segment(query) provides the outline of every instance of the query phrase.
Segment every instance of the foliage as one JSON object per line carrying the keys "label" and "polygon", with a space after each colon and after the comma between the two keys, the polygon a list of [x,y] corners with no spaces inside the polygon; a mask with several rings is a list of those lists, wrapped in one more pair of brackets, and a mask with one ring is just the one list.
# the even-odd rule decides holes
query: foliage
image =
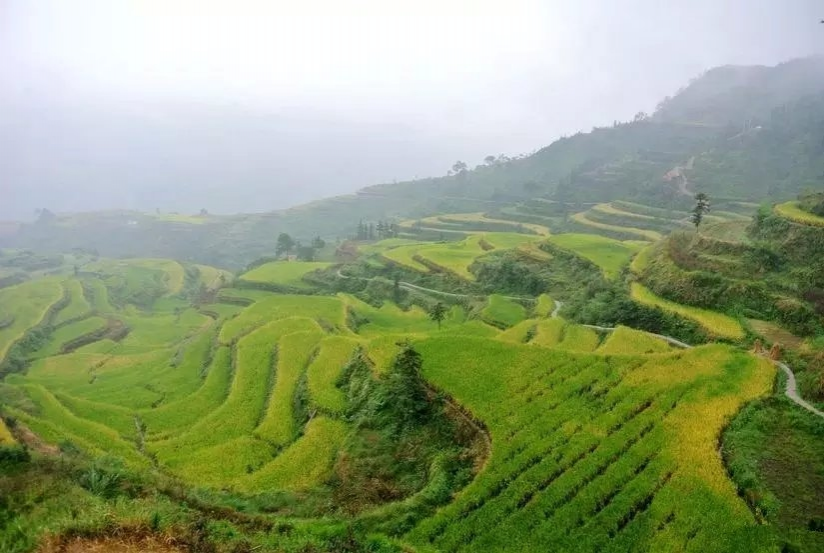
{"label": "foliage", "polygon": [[740,323],[731,317],[715,312],[679,304],[657,296],[638,282],[633,282],[631,288],[631,294],[633,299],[645,305],[659,307],[664,310],[672,312],[697,322],[711,335],[734,340],[741,340],[745,335]]}
{"label": "foliage", "polygon": [[[644,361],[633,357],[602,358],[492,341],[439,338],[420,343],[426,377],[464,403],[473,415],[486,423],[496,448],[485,469],[454,501],[414,528],[407,536],[414,544],[446,551],[458,547],[468,551],[556,550],[574,543],[577,550],[635,551],[650,548],[667,549],[689,537],[699,547],[712,549],[718,540],[739,544],[734,550],[746,551],[763,536],[728,481],[716,450],[716,437],[727,418],[746,401],[768,391],[774,371],[769,364],[724,347],[713,346]],[[684,527],[671,526],[668,533],[647,532],[673,518],[692,522]],[[454,364],[473,367],[473,379],[453,370]]]}
{"label": "foliage", "polygon": [[447,310],[446,306],[441,302],[436,302],[430,310],[428,314],[431,320],[437,323],[439,330],[443,321],[446,318]]}
{"label": "foliage", "polygon": [[599,266],[604,272],[606,277],[612,279],[617,278],[621,270],[629,261],[632,256],[639,251],[640,247],[637,243],[623,242],[600,236],[583,234],[558,234],[550,237],[550,241],[557,246],[570,250]]}
{"label": "foliage", "polygon": [[526,309],[519,303],[496,293],[488,297],[488,303],[481,313],[483,318],[491,324],[502,327],[509,327],[515,325],[526,317]]}
{"label": "foliage", "polygon": [[722,437],[722,454],[740,494],[751,506],[758,517],[777,527],[788,545],[784,548],[813,551],[822,547],[824,539],[820,532],[806,531],[815,529],[815,521],[824,518],[824,507],[815,498],[819,497],[824,489],[822,471],[824,423],[817,417],[799,409],[785,398],[777,396],[750,403],[736,416],[725,430]]}
{"label": "foliage", "polygon": [[276,246],[276,255],[279,257],[285,255],[287,258],[291,252],[296,244],[295,240],[288,234],[283,232],[278,235]]}
{"label": "foliage", "polygon": [[634,355],[654,353],[665,353],[671,350],[670,346],[663,340],[659,338],[643,332],[624,326],[618,326],[598,349],[598,353],[604,354],[621,355]]}
{"label": "foliage", "polygon": [[796,223],[820,227],[824,227],[824,215],[817,214],[810,211],[803,210],[797,200],[775,205],[775,210],[778,215]]}
{"label": "foliage", "polygon": [[696,194],[695,199],[696,203],[693,209],[692,208],[690,219],[696,228],[700,226],[706,214],[710,212],[710,202],[708,197],[704,192]]}
{"label": "foliage", "polygon": [[672,336],[689,343],[700,343],[706,341],[707,335],[697,323],[655,306],[634,301],[622,285],[595,281],[582,287],[577,293],[567,299],[561,312],[564,316],[573,321],[607,327],[622,325],[654,333]]}
{"label": "foliage", "polygon": [[330,267],[331,263],[307,261],[295,261],[291,262],[275,261],[260,265],[238,277],[243,281],[280,285],[288,288],[299,289],[309,289],[313,286],[303,279],[307,274]]}

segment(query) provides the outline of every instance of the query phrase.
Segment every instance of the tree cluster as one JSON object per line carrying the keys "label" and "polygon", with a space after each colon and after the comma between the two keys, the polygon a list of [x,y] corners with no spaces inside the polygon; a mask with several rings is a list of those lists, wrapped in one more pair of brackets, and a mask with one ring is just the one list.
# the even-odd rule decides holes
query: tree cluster
{"label": "tree cluster", "polygon": [[303,261],[312,261],[316,258],[317,251],[325,247],[326,243],[323,239],[317,236],[307,245],[302,244],[301,242],[294,239],[287,233],[280,233],[277,240],[276,249],[276,257],[280,258],[284,256],[287,260],[294,250],[297,259]]}
{"label": "tree cluster", "polygon": [[358,240],[378,240],[397,237],[399,232],[399,228],[397,224],[379,220],[377,223],[366,223],[361,220],[358,224],[356,238]]}

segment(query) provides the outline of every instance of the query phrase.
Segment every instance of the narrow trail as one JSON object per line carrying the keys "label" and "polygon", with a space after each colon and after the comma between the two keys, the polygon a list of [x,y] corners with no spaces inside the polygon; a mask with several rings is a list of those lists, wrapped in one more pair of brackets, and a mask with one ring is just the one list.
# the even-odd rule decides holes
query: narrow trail
{"label": "narrow trail", "polygon": [[805,409],[823,418],[824,418],[824,412],[818,409],[807,402],[798,395],[795,375],[788,365],[779,361],[773,361],[774,364],[783,370],[787,377],[787,380],[785,394],[789,399]]}
{"label": "narrow trail", "polygon": [[[794,403],[817,416],[824,418],[824,413],[800,397],[797,390],[796,378],[791,368],[783,362],[771,360],[773,364],[780,368],[787,376],[785,395]],[[451,293],[423,287],[401,281],[398,285],[403,288],[457,298],[483,298],[488,296],[482,295],[472,295]],[[685,349],[691,349],[693,346],[672,337],[653,333],[648,333],[674,346]],[[338,269],[337,276],[343,279],[353,279],[365,281],[378,280],[391,283],[388,279],[377,277],[368,278],[347,276]],[[588,328],[603,332],[612,332],[617,328],[592,325],[580,325]],[[557,318],[564,303],[554,299],[555,306],[549,317]],[[502,296],[508,299],[520,301],[536,301],[535,298],[512,296]]]}
{"label": "narrow trail", "polygon": [[[800,397],[797,390],[796,378],[791,368],[786,364],[780,361],[770,359],[771,362],[782,370],[787,375],[787,381],[785,389],[785,395],[793,402],[804,409],[820,417],[824,418],[824,413]],[[674,346],[690,350],[693,346],[668,336],[652,333],[648,333],[663,340]],[[615,331],[615,327],[605,327],[593,325],[581,325],[598,331],[609,332]],[[558,304],[561,303],[556,301],[556,308],[552,316],[554,317],[559,308]]]}

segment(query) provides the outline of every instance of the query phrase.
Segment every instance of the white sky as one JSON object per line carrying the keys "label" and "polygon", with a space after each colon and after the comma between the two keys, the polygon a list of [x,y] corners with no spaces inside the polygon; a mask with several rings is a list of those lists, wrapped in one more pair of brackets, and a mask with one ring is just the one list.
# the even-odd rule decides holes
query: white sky
{"label": "white sky", "polygon": [[[75,94],[126,100],[161,98],[203,102],[227,102],[278,111],[300,106],[346,113],[350,116],[488,133],[496,126],[528,135],[527,142],[543,136],[534,126],[557,125],[556,135],[653,107],[656,101],[705,68],[722,63],[774,63],[822,48],[824,3],[800,0],[666,2],[662,1],[438,0],[273,1],[255,0],[6,0],[0,13],[0,45],[7,62],[22,79],[11,81],[18,88],[58,85]],[[529,147],[516,139],[512,145],[503,140],[500,150]]]}
{"label": "white sky", "polygon": [[[406,166],[387,164],[360,179],[353,173],[339,191],[346,191],[384,179],[440,174],[457,158],[476,164],[487,154],[530,152],[563,135],[630,118],[639,110],[652,111],[656,103],[705,69],[722,64],[774,64],[795,57],[824,52],[824,1],[809,0],[355,0],[0,0],[0,121],[5,106],[66,106],[154,115],[157,104],[215,110],[228,107],[254,117],[265,115],[358,125],[394,125],[407,131],[408,139],[428,146],[418,150],[428,164],[406,159]],[[21,129],[7,128],[11,141]],[[316,194],[334,191],[330,183]]]}

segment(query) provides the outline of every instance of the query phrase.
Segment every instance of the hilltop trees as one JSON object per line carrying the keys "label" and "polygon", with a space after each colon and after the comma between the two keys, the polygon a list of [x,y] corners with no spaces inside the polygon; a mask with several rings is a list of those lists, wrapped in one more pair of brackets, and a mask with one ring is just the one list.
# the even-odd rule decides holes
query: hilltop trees
{"label": "hilltop trees", "polygon": [[699,193],[695,195],[696,204],[692,211],[690,219],[697,229],[703,220],[704,215],[710,211],[710,204],[709,197],[704,193]]}
{"label": "hilltop trees", "polygon": [[277,257],[284,255],[288,258],[289,255],[294,248],[296,244],[294,239],[290,235],[286,233],[280,233],[277,239],[276,252]]}
{"label": "hilltop trees", "polygon": [[381,239],[397,237],[399,232],[399,228],[397,224],[379,220],[377,223],[367,223],[360,221],[357,228],[356,239],[359,240],[381,240]]}

